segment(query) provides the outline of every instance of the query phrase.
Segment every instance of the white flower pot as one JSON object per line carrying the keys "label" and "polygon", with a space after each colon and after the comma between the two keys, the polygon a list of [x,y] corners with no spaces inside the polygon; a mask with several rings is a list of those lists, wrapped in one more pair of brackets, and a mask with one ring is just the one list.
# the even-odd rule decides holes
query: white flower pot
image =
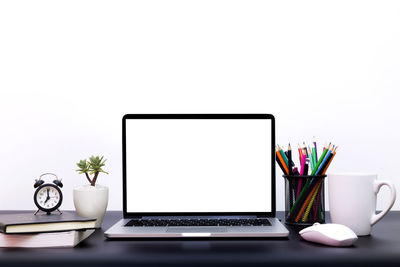
{"label": "white flower pot", "polygon": [[100,185],[90,186],[92,185],[81,185],[83,186],[78,186],[73,189],[73,198],[76,211],[78,215],[83,217],[90,218],[96,218],[96,228],[101,228],[102,223],[103,219],[108,203],[108,187]]}

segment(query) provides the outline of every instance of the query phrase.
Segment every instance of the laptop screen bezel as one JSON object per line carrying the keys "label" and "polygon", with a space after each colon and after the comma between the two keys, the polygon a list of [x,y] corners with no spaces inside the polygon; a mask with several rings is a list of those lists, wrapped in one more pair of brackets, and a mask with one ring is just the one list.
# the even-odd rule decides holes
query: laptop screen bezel
{"label": "laptop screen bezel", "polygon": [[[275,217],[276,213],[276,195],[275,180],[276,180],[275,173],[275,119],[273,115],[269,114],[127,114],[123,116],[122,123],[122,153],[123,175],[123,214],[124,218],[130,218],[148,216],[213,216],[217,215],[226,216],[231,216],[252,215],[266,217]],[[270,120],[271,122],[271,202],[271,211],[261,212],[127,212],[127,185],[126,181],[127,177],[126,174],[126,121],[131,119],[206,119],[250,119]]]}

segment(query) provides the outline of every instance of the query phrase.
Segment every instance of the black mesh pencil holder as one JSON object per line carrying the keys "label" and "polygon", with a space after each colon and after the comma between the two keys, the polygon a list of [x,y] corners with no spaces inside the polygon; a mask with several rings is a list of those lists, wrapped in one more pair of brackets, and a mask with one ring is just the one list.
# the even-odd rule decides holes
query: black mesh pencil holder
{"label": "black mesh pencil holder", "polygon": [[297,225],[310,225],[316,222],[323,223],[325,222],[324,181],[326,175],[316,175],[312,176],[306,175],[283,175],[285,182],[285,220],[286,224]]}

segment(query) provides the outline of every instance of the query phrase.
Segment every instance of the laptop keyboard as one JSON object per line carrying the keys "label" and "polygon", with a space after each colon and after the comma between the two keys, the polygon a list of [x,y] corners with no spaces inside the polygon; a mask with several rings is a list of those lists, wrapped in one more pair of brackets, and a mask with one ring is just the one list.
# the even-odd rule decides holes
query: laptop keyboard
{"label": "laptop keyboard", "polygon": [[257,218],[253,219],[133,219],[124,225],[130,227],[140,227],[147,226],[145,227],[156,226],[160,227],[171,226],[271,226],[269,220],[265,218]]}

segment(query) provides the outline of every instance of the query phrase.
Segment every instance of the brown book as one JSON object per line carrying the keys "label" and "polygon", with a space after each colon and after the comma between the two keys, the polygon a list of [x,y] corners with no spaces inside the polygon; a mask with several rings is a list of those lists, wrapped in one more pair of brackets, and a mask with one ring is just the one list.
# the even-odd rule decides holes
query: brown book
{"label": "brown book", "polygon": [[0,214],[0,232],[7,234],[34,233],[39,233],[54,232],[78,230],[95,229],[95,225],[96,219],[90,219],[81,217],[72,212],[64,212],[61,214],[53,214],[49,215],[45,214],[39,214],[35,215],[32,213],[6,214]]}

